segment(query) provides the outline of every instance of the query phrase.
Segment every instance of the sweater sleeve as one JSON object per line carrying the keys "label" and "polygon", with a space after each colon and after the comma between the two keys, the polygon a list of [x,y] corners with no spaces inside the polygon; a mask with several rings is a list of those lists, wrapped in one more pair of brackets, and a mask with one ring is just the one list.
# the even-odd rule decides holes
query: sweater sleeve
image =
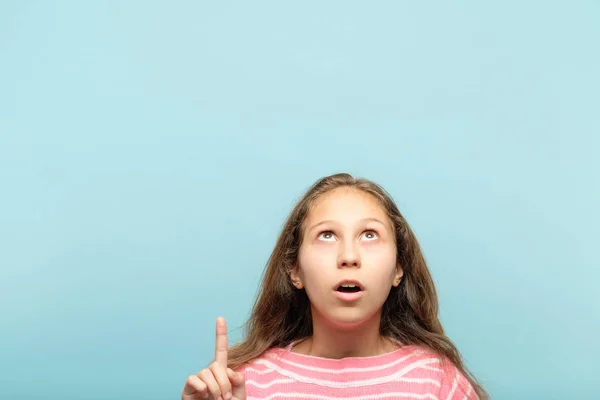
{"label": "sweater sleeve", "polygon": [[438,396],[439,400],[478,400],[479,398],[474,390],[474,389],[463,373],[462,373],[449,361],[447,361],[447,365],[443,369],[443,373],[441,381],[440,392]]}

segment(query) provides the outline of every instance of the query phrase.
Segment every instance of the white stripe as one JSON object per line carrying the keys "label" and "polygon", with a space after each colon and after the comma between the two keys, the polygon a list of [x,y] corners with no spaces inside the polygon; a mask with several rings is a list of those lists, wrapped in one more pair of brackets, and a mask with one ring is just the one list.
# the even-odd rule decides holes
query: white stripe
{"label": "white stripe", "polygon": [[[336,370],[322,369],[312,367],[308,367],[280,359],[282,361],[298,366],[303,369],[313,370],[317,370],[319,372],[340,373]],[[272,368],[261,370],[250,367],[246,367],[245,371],[250,371],[259,375],[264,375],[273,372],[277,372]],[[384,367],[388,366],[392,366],[397,363],[405,360],[410,357],[414,355],[418,355],[423,352],[417,349],[416,351],[398,360],[388,364]],[[349,368],[341,370],[347,372],[363,371],[371,369],[379,369],[382,367],[371,367],[362,369],[354,368],[356,369]],[[425,365],[420,368],[428,370],[441,373],[444,371],[442,369],[431,366]],[[268,362],[263,362],[259,359],[253,361],[250,365],[254,364],[267,365],[273,366],[273,364]]]}
{"label": "white stripe", "polygon": [[434,363],[438,363],[441,361],[437,358],[431,358],[427,359],[423,359],[412,363],[405,367],[397,373],[392,375],[395,376],[400,377],[413,370],[417,368],[420,368],[426,365]]}
{"label": "white stripe", "polygon": [[441,383],[438,381],[432,378],[400,378],[394,381],[396,382],[415,383],[423,384],[424,383],[430,383],[436,386],[441,387]]}
{"label": "white stripe", "polygon": [[[376,371],[388,368],[400,363],[413,356],[422,354],[424,352],[421,350],[416,350],[411,353],[392,362],[385,364],[372,367],[354,368],[350,368],[338,369],[334,370],[325,368],[313,367],[283,359],[278,359],[283,363],[294,366],[298,368],[318,372],[324,372],[334,374],[344,374],[350,372],[365,372]],[[264,359],[259,359],[254,362],[258,364],[266,365],[271,362]]]}
{"label": "white stripe", "polygon": [[[284,369],[277,365],[273,364],[268,361],[264,360],[264,364],[267,365],[282,375],[296,380],[300,382],[309,383],[336,388],[345,388],[356,387],[379,384],[389,382],[393,380],[400,380],[404,375],[413,370],[428,364],[437,363],[441,361],[437,358],[431,358],[429,359],[422,359],[414,362],[406,366],[402,369],[390,375],[386,375],[381,377],[371,379],[340,382],[310,378]],[[418,383],[424,383],[429,380],[421,378]],[[435,385],[440,386],[439,382]]]}
{"label": "white stripe", "polygon": [[352,397],[337,397],[313,394],[276,392],[278,393],[273,393],[268,396],[259,398],[250,396],[247,397],[248,400],[268,400],[279,397],[286,399],[291,398],[317,400],[315,399],[324,400],[368,400],[372,399],[375,400],[383,398],[400,398],[423,399],[427,399],[438,400],[437,396],[431,393],[419,394],[404,392],[392,392]]}
{"label": "white stripe", "polygon": [[[257,381],[251,379],[246,381],[246,385],[252,386],[260,388],[266,388],[274,385],[279,383],[284,384],[298,382],[293,379],[275,379],[265,384],[258,383]],[[441,383],[435,379],[429,378],[403,378],[402,377],[393,381],[398,382],[418,384],[422,384],[429,383],[435,385],[433,386],[441,387]],[[323,383],[331,383],[327,381],[320,381]],[[342,384],[335,386],[342,387]],[[331,386],[330,384],[326,386]],[[348,387],[347,385],[343,387]]]}
{"label": "white stripe", "polygon": [[273,369],[259,370],[251,367],[247,367],[245,370],[245,372],[252,372],[258,375],[263,375],[274,372],[278,372]]}
{"label": "white stripe", "polygon": [[457,369],[455,376],[452,386],[451,390],[448,395],[446,399],[446,400],[450,400],[453,396],[458,384],[459,371]]}
{"label": "white stripe", "polygon": [[424,366],[421,368],[428,370],[436,372],[443,373],[443,370],[439,368],[428,366]]}
{"label": "white stripe", "polygon": [[472,387],[470,384],[463,400],[468,400],[469,398],[469,397]]}
{"label": "white stripe", "polygon": [[262,389],[267,388],[273,385],[278,384],[284,384],[297,382],[295,380],[291,379],[275,379],[265,384],[262,384],[259,383],[254,380],[248,380],[246,381],[246,385],[257,387]]}

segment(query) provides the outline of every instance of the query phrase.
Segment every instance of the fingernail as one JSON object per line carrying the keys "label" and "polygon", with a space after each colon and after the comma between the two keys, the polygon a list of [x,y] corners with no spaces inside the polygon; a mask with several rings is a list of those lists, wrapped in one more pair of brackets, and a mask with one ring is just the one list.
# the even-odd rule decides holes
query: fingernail
{"label": "fingernail", "polygon": [[225,400],[229,400],[232,396],[232,393],[228,392],[224,395]]}

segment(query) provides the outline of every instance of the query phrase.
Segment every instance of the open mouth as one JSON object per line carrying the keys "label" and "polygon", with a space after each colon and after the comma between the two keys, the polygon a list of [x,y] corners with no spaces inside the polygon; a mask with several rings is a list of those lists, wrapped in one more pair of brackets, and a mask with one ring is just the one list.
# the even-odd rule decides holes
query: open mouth
{"label": "open mouth", "polygon": [[344,285],[340,285],[337,289],[338,292],[347,293],[355,293],[361,291],[361,289],[359,286],[351,284],[342,284]]}

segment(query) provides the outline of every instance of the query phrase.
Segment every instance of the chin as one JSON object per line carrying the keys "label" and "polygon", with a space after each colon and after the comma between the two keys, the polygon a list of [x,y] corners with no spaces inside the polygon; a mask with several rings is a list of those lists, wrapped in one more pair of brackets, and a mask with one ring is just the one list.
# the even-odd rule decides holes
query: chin
{"label": "chin", "polygon": [[345,330],[351,330],[356,328],[362,325],[367,324],[373,321],[376,316],[376,313],[372,312],[369,313],[364,311],[359,310],[355,309],[350,309],[342,310],[338,312],[334,313],[328,313],[326,316],[326,320],[337,328]]}

